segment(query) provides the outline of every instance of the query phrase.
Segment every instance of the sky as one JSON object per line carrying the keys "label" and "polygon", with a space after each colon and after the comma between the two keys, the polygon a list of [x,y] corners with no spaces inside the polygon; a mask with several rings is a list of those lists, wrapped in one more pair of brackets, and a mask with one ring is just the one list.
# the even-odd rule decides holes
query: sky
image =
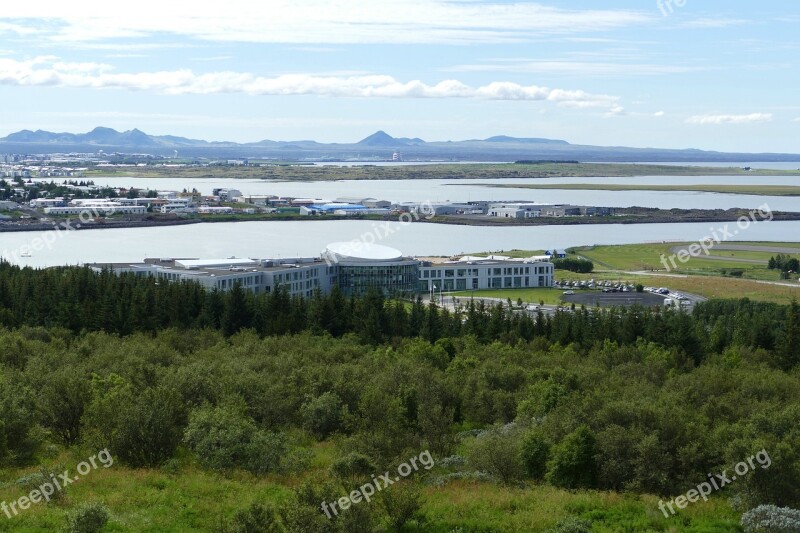
{"label": "sky", "polygon": [[800,153],[800,3],[786,0],[564,0],[560,1],[322,0],[184,0],[120,2],[28,0],[6,4],[0,14],[0,137],[21,129],[84,132],[98,126],[217,141],[302,140],[352,143],[380,129],[396,137],[420,137],[429,141],[474,139],[498,135],[563,139],[575,144]]}

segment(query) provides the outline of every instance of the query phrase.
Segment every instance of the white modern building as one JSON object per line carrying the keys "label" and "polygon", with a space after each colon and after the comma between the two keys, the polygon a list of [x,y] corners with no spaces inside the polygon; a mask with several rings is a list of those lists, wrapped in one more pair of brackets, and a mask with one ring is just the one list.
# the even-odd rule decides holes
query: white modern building
{"label": "white modern building", "polygon": [[56,198],[39,198],[31,200],[29,204],[31,208],[59,207],[66,206],[66,200],[62,197],[58,197]]}
{"label": "white modern building", "polygon": [[469,256],[451,260],[423,261],[405,256],[399,251],[386,246],[351,241],[331,244],[317,258],[259,259],[230,258],[226,259],[146,259],[140,263],[96,264],[91,267],[97,271],[110,269],[118,273],[132,273],[138,276],[152,276],[169,281],[196,281],[208,289],[226,291],[237,285],[256,294],[272,292],[280,285],[292,295],[309,297],[318,289],[327,294],[335,285],[346,295],[361,295],[374,288],[389,294],[401,294],[410,295],[435,291],[444,292],[486,289],[500,289],[553,287],[553,264],[539,258],[516,259],[500,256],[477,257]]}
{"label": "white modern building", "polygon": [[123,205],[122,203],[105,199],[78,199],[70,202],[70,206],[54,207],[45,207],[43,210],[45,214],[60,215],[80,215],[85,213],[91,215],[134,214],[142,214],[146,213],[146,206],[136,205]]}
{"label": "white modern building", "polygon": [[554,279],[554,268],[553,264],[538,257],[519,259],[497,256],[482,257],[478,256],[466,256],[455,260],[439,262],[423,262],[420,268],[419,290],[423,292],[430,291],[440,291],[445,292],[490,289],[510,289],[552,287]]}

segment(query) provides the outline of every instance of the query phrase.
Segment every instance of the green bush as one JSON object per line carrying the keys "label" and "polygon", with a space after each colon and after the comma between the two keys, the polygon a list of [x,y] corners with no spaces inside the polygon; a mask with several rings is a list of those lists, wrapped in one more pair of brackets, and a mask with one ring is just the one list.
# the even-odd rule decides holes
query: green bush
{"label": "green bush", "polygon": [[590,521],[574,517],[569,517],[559,521],[556,526],[549,530],[548,533],[591,533],[592,529],[592,525]]}
{"label": "green bush", "polygon": [[341,400],[337,394],[333,392],[326,392],[315,398],[310,398],[300,407],[300,416],[304,427],[309,431],[319,440],[323,440],[341,429],[347,408],[343,405]]}
{"label": "green bush", "polygon": [[238,511],[233,517],[226,533],[280,533],[285,530],[280,523],[275,509],[269,506],[256,502],[245,509]]}
{"label": "green bush", "polygon": [[244,413],[244,406],[229,403],[218,407],[203,407],[192,412],[183,440],[197,455],[199,460],[205,467],[217,470],[225,470],[241,468],[257,474],[279,471],[287,452],[287,441],[283,435],[259,429],[252,420]]}
{"label": "green bush", "polygon": [[96,533],[102,531],[105,526],[108,522],[110,517],[108,509],[101,503],[94,502],[80,506],[73,512],[68,515],[68,528],[71,533]]}
{"label": "green bush", "polygon": [[0,466],[27,463],[34,455],[41,444],[40,438],[36,433],[33,401],[28,391],[14,384],[7,384],[6,379],[0,373]]}
{"label": "green bush", "polygon": [[564,440],[553,448],[551,458],[547,463],[548,471],[546,477],[549,482],[555,486],[572,489],[579,488],[591,488],[595,487],[597,467],[594,460],[595,451],[595,439],[589,428],[584,425],[567,435]]}
{"label": "green bush", "polygon": [[386,490],[381,492],[381,503],[388,516],[389,521],[394,528],[398,530],[402,530],[403,526],[417,514],[421,507],[421,492],[418,486],[411,482],[405,482],[401,483],[396,483]]}
{"label": "green bush", "polygon": [[363,454],[352,452],[336,460],[332,463],[329,469],[330,473],[343,484],[348,491],[353,487],[370,478],[371,474],[376,473],[377,467],[370,458]]}
{"label": "green bush", "polygon": [[522,479],[525,474],[525,466],[523,462],[520,436],[518,431],[509,426],[488,430],[478,435],[468,446],[467,457],[470,465],[476,470],[485,472],[503,483],[510,483]]}
{"label": "green bush", "polygon": [[540,431],[536,429],[531,429],[523,438],[521,448],[522,460],[528,476],[535,480],[543,480],[547,470],[547,463],[550,453],[550,444]]}
{"label": "green bush", "polygon": [[175,391],[163,387],[146,389],[139,393],[123,378],[113,373],[106,378],[92,377],[92,399],[87,406],[82,420],[84,425],[84,441],[90,448],[101,449],[108,448],[113,456],[134,467],[150,467],[159,465],[172,458],[181,440],[181,422],[182,414],[179,398]]}
{"label": "green bush", "polygon": [[[46,483],[53,484],[52,479],[58,480],[58,476],[68,469],[63,465],[56,465],[52,467],[40,467],[39,470],[25,476],[17,480],[16,483],[25,493],[29,493],[34,490],[38,490]],[[65,501],[68,487],[62,486],[60,490],[55,490],[46,502],[62,503]]]}

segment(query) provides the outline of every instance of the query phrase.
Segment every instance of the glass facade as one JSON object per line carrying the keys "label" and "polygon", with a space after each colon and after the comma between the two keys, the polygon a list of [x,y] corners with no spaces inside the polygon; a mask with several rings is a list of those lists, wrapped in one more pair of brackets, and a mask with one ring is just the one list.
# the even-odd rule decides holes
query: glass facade
{"label": "glass facade", "polygon": [[419,278],[419,269],[416,261],[406,263],[378,265],[339,265],[338,272],[338,283],[340,288],[345,295],[363,295],[371,288],[376,288],[388,295],[394,294],[413,293],[417,291]]}

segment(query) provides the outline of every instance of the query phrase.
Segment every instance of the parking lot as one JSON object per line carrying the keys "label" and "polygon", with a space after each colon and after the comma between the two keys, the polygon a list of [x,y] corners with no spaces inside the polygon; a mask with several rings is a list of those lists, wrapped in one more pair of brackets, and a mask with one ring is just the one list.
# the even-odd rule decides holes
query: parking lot
{"label": "parking lot", "polygon": [[597,290],[581,290],[572,295],[564,295],[563,299],[568,305],[573,303],[577,306],[584,305],[591,307],[598,305],[602,307],[621,306],[629,306],[638,304],[644,306],[662,306],[665,300],[668,296],[647,292],[640,293],[634,292],[604,292]]}

